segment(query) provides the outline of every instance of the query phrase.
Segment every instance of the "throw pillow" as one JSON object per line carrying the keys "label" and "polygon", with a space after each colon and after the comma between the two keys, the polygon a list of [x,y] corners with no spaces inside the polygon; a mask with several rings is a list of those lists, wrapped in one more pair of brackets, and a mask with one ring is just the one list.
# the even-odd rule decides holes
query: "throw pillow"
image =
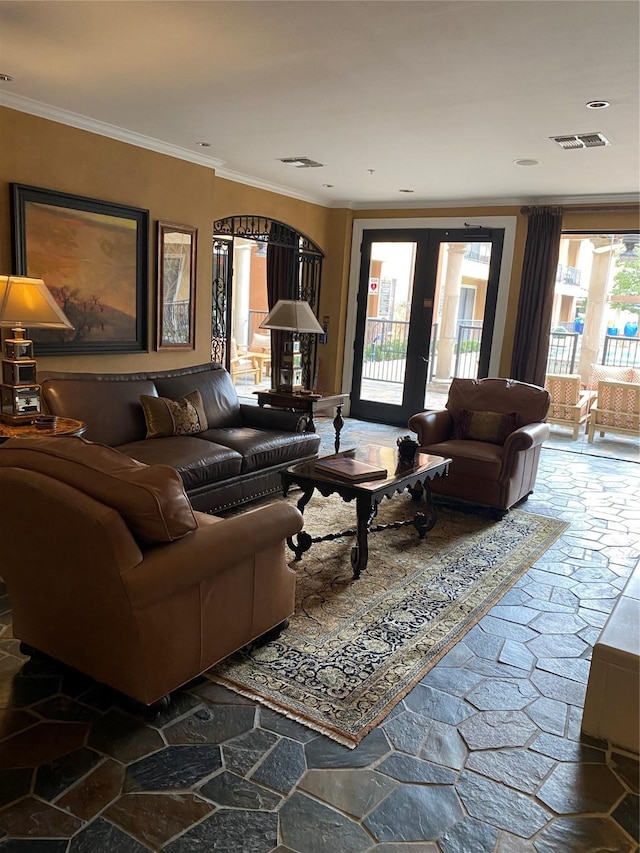
{"label": "throw pillow", "polygon": [[146,438],[154,438],[195,434],[207,430],[208,426],[201,395],[197,389],[176,400],[160,397],[141,395],[140,400],[144,413],[147,430]]}
{"label": "throw pillow", "polygon": [[473,411],[462,409],[455,423],[454,432],[454,438],[481,441],[502,445],[510,433],[518,427],[517,415],[515,412],[507,414],[489,411]]}

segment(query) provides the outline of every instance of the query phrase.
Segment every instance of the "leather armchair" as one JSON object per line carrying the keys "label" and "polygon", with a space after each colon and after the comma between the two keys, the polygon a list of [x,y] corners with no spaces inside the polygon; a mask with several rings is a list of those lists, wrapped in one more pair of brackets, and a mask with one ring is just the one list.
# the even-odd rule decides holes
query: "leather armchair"
{"label": "leather armchair", "polygon": [[[453,379],[445,409],[416,413],[408,422],[409,428],[416,432],[421,452],[452,458],[448,477],[435,479],[431,484],[432,493],[490,507],[493,517],[501,517],[515,504],[533,492],[542,443],[549,437],[550,431],[546,419],[550,401],[550,394],[541,387],[502,378],[480,379]],[[481,417],[485,415],[509,425],[508,434],[477,437],[481,432],[467,431],[468,438],[460,428],[475,412]]]}
{"label": "leather armchair", "polygon": [[176,470],[164,465],[143,465],[111,448],[76,438],[13,438],[0,446],[0,547],[3,557],[2,570],[12,607],[15,637],[32,649],[38,650],[112,687],[144,705],[152,705],[229,654],[285,622],[294,610],[295,573],[286,564],[285,539],[302,529],[302,515],[284,501],[225,519],[193,511]]}

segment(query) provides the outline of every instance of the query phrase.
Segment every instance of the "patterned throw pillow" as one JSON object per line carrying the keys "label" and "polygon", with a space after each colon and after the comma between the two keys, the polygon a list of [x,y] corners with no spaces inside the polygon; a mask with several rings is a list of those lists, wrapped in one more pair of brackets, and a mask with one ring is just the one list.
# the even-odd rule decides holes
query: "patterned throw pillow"
{"label": "patterned throw pillow", "polygon": [[489,411],[473,411],[462,409],[455,423],[454,432],[454,438],[459,439],[482,441],[502,445],[510,433],[514,431],[518,425],[516,412],[505,414]]}
{"label": "patterned throw pillow", "polygon": [[147,438],[154,438],[195,434],[205,431],[208,427],[201,394],[197,389],[176,400],[166,398],[143,395],[140,398],[145,418],[147,429]]}

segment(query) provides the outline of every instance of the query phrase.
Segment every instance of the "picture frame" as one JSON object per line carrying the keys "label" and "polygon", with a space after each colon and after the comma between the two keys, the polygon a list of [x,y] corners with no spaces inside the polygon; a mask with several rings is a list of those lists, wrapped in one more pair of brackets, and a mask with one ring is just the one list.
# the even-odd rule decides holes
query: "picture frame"
{"label": "picture frame", "polygon": [[127,353],[148,351],[148,245],[149,211],[139,208],[22,184],[11,184],[12,249],[14,274],[43,279],[60,307],[73,325],[73,330],[30,329],[36,355]]}
{"label": "picture frame", "polygon": [[195,346],[195,310],[196,290],[197,228],[158,220],[157,225],[157,338],[156,345],[158,350],[170,349],[193,350]]}

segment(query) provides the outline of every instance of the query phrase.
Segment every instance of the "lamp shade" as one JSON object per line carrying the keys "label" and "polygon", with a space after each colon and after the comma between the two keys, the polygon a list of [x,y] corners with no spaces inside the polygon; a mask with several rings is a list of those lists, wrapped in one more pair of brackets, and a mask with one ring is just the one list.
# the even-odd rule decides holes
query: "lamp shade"
{"label": "lamp shade", "polygon": [[66,328],[73,329],[72,325],[59,307],[42,279],[38,279],[19,276],[0,276],[0,326],[6,326],[10,327],[21,326],[28,328]]}
{"label": "lamp shade", "polygon": [[323,334],[324,330],[315,316],[308,302],[304,300],[288,300],[280,299],[271,310],[261,324],[259,328],[305,333]]}

